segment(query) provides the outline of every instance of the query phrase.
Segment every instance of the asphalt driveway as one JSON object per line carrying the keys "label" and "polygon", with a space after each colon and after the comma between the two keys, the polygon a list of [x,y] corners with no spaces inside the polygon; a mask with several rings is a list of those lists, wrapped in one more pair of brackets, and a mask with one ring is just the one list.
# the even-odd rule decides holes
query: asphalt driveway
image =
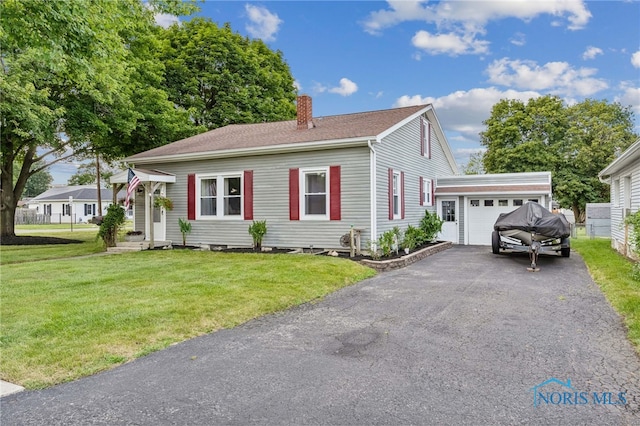
{"label": "asphalt driveway", "polygon": [[179,344],[108,372],[45,390],[11,395],[0,400],[0,420],[3,425],[34,424],[182,424],[475,424],[640,424],[640,361],[625,336],[625,328],[590,277],[581,258],[541,257],[539,273],[527,273],[528,257],[490,254],[490,248],[459,246],[425,259],[406,268],[385,273],[310,304]]}

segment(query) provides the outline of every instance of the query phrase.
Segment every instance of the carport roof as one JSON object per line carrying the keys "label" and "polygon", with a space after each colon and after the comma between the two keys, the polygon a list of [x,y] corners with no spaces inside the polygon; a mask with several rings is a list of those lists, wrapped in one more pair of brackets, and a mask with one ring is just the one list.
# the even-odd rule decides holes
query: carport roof
{"label": "carport roof", "polygon": [[473,175],[449,176],[437,178],[435,195],[455,195],[474,194],[478,195],[483,194],[491,195],[512,193],[513,194],[528,194],[551,193],[551,172],[532,172],[528,173],[516,173]]}

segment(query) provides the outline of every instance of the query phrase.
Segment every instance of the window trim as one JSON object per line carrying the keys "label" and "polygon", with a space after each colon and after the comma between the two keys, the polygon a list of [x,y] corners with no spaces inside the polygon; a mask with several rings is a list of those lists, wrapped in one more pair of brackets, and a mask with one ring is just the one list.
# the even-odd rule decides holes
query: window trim
{"label": "window trim", "polygon": [[[393,215],[394,220],[402,218],[402,193],[401,172],[399,171],[393,170],[392,179]],[[395,200],[396,196],[398,201],[396,206]],[[397,212],[395,211],[397,206]]]}
{"label": "window trim", "polygon": [[421,116],[421,136],[422,152],[422,156],[431,159],[431,123],[425,118]]}
{"label": "window trim", "polygon": [[426,178],[422,177],[422,188],[423,192],[422,196],[423,201],[422,205],[425,206],[429,206],[429,207],[434,205],[433,188],[433,179]]}
{"label": "window trim", "polygon": [[[245,199],[244,180],[244,171],[238,172],[215,173],[195,174],[195,220],[236,220],[240,221],[244,220],[244,203]],[[240,212],[236,215],[224,215],[224,180],[228,178],[240,178],[240,186],[241,191],[240,200]],[[215,179],[217,192],[216,197],[216,215],[201,215],[201,186],[202,180],[207,180],[209,179]]]}
{"label": "window trim", "polygon": [[[299,168],[299,220],[330,220],[330,167],[326,166],[321,167]],[[305,197],[305,176],[312,173],[325,173],[325,214],[306,214]]]}
{"label": "window trim", "polygon": [[613,197],[613,206],[616,207],[620,207],[620,180],[619,178],[614,180],[613,181],[612,187]]}

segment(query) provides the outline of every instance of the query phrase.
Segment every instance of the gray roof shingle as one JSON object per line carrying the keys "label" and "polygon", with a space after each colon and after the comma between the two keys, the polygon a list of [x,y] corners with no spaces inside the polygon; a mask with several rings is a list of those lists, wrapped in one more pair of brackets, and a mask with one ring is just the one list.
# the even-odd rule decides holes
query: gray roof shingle
{"label": "gray roof shingle", "polygon": [[297,120],[251,124],[238,124],[226,126],[209,131],[128,157],[128,161],[185,154],[191,154],[239,149],[261,148],[279,145],[358,138],[374,137],[426,107],[428,105],[419,105],[406,107],[384,110],[313,118],[314,127],[310,129],[297,130]]}

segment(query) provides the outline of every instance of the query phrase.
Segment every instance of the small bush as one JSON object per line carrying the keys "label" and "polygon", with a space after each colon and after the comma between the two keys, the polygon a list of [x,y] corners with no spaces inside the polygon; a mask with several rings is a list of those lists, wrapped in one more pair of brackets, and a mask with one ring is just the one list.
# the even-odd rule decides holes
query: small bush
{"label": "small bush", "polygon": [[264,236],[267,232],[266,220],[261,221],[255,221],[249,226],[248,233],[252,236],[254,248],[260,251],[262,242]]}
{"label": "small bush", "polygon": [[429,242],[434,240],[442,228],[443,220],[438,217],[437,213],[433,212],[425,211],[425,216],[421,220],[420,225],[420,229],[424,232],[425,236],[425,242]]}
{"label": "small bush", "polygon": [[183,241],[183,246],[187,245],[186,244],[186,236],[191,233],[192,229],[191,223],[184,219],[180,218],[179,219],[179,226]]}
{"label": "small bush", "polygon": [[118,229],[125,223],[126,218],[124,209],[120,206],[116,204],[113,204],[108,207],[106,216],[104,216],[98,232],[97,238],[102,238],[107,248],[108,247],[115,247],[117,242]]}
{"label": "small bush", "polygon": [[398,249],[398,243],[400,240],[401,233],[400,229],[396,225],[392,230],[386,231],[379,236],[378,243],[378,248],[382,257],[389,257],[393,252],[397,253]]}
{"label": "small bush", "polygon": [[402,246],[411,250],[422,245],[427,242],[426,234],[422,229],[409,225],[405,231]]}

